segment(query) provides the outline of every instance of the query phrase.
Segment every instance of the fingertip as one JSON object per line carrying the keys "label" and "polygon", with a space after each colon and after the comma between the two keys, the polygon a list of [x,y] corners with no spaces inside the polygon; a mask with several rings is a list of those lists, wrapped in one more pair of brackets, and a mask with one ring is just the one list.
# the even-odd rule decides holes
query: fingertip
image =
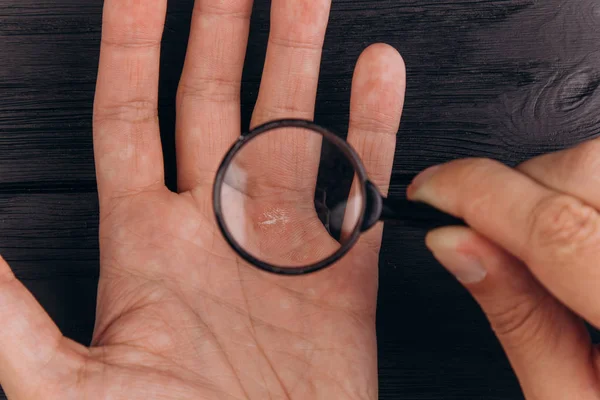
{"label": "fingertip", "polygon": [[376,43],[366,48],[359,57],[355,70],[353,82],[353,88],[358,90],[373,89],[388,91],[392,91],[397,96],[399,101],[403,101],[405,87],[406,85],[406,69],[404,60],[398,51],[393,47],[387,44],[381,43]]}
{"label": "fingertip", "polygon": [[445,227],[433,231],[428,234],[426,238],[426,244],[437,260],[452,274],[462,283],[466,285],[478,284],[485,280],[488,274],[483,261],[475,248],[476,234],[468,228],[462,227]]}
{"label": "fingertip", "polygon": [[525,265],[511,254],[496,244],[472,229],[467,227],[445,227],[429,232],[426,237],[426,246],[440,263],[476,296],[486,296],[502,291],[513,291],[518,287],[530,288],[533,277]]}
{"label": "fingertip", "polygon": [[373,62],[378,63],[383,63],[387,65],[395,67],[395,70],[403,75],[405,74],[405,62],[399,51],[394,47],[385,43],[376,43],[371,45],[370,45],[363,51],[358,60],[358,64]]}

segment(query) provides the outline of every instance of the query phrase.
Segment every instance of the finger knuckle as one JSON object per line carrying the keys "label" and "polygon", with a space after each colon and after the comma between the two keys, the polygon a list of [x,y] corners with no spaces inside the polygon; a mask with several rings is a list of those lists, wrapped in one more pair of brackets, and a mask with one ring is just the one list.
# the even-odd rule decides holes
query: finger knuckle
{"label": "finger knuckle", "polygon": [[94,124],[100,124],[110,122],[118,121],[136,124],[150,121],[154,122],[158,117],[158,109],[154,102],[146,100],[131,100],[120,102],[105,106],[96,106],[94,113]]}
{"label": "finger knuckle", "polygon": [[398,130],[398,119],[396,115],[392,113],[387,113],[376,109],[368,105],[359,106],[359,109],[350,115],[350,126],[354,129],[363,133],[372,134],[377,134],[382,133],[395,136]]}
{"label": "finger knuckle", "polygon": [[278,35],[274,35],[269,39],[269,43],[275,46],[286,48],[288,49],[303,50],[316,52],[321,50],[322,45],[319,40],[312,36],[302,35],[299,34],[291,35],[288,30],[283,33]]}
{"label": "finger knuckle", "polygon": [[488,313],[488,318],[494,332],[501,341],[507,346],[520,348],[534,344],[541,339],[541,333],[544,332],[544,324],[553,317],[547,314],[545,310],[553,309],[545,304],[550,300],[548,296],[543,295],[533,298],[527,293],[524,298],[514,298],[509,307],[494,313]]}
{"label": "finger knuckle", "polygon": [[178,89],[177,96],[177,103],[180,104],[188,99],[194,101],[203,100],[214,103],[230,103],[239,101],[240,97],[240,93],[241,81],[237,79],[228,79],[216,77],[210,78],[196,78],[191,81],[183,79]]}
{"label": "finger knuckle", "polygon": [[161,45],[161,39],[159,38],[150,37],[147,35],[133,33],[131,32],[115,30],[104,36],[101,41],[102,46],[125,51],[134,51],[138,50],[145,51],[159,49]]}
{"label": "finger knuckle", "polygon": [[243,0],[222,0],[218,2],[195,2],[194,7],[194,18],[205,16],[209,16],[226,17],[237,18],[245,20],[249,19],[251,17],[252,7],[250,2]]}
{"label": "finger knuckle", "polygon": [[253,121],[260,121],[260,123],[274,119],[289,118],[312,119],[313,111],[307,108],[302,104],[292,102],[288,103],[284,101],[279,103],[258,104],[254,112],[253,117]]}
{"label": "finger knuckle", "polygon": [[573,197],[559,194],[550,196],[539,202],[531,214],[530,229],[530,249],[538,254],[541,252],[544,256],[560,262],[561,260],[572,261],[575,256],[581,254],[582,250],[593,244],[597,244],[599,227],[598,215],[596,210]]}

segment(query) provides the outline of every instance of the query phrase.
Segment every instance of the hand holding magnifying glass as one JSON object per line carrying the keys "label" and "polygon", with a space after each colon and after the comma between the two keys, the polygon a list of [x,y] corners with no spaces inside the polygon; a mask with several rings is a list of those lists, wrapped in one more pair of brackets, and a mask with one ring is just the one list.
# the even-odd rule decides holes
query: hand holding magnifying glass
{"label": "hand holding magnifying glass", "polygon": [[213,193],[214,210],[220,230],[233,249],[250,264],[266,271],[283,275],[300,275],[314,272],[330,266],[346,254],[356,243],[361,233],[367,231],[379,221],[387,221],[428,229],[450,225],[464,225],[462,221],[422,204],[384,198],[370,181],[358,155],[346,141],[328,130],[309,121],[288,119],[267,123],[240,137],[227,154],[218,170]]}

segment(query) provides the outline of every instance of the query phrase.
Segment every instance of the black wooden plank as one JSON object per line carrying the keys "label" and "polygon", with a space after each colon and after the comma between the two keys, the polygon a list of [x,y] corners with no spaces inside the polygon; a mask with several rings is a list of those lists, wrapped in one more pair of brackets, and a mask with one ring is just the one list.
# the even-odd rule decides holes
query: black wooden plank
{"label": "black wooden plank", "polygon": [[98,261],[98,233],[97,198],[95,193],[26,193],[22,194],[8,193],[0,193],[0,253],[11,265],[19,278],[29,280],[46,279],[69,276],[78,277],[97,277]]}
{"label": "black wooden plank", "polygon": [[95,313],[97,285],[97,277],[79,276],[71,276],[67,275],[48,278],[39,278],[23,281],[24,285],[33,293],[61,330],[64,335],[83,344],[89,345],[95,317]]}

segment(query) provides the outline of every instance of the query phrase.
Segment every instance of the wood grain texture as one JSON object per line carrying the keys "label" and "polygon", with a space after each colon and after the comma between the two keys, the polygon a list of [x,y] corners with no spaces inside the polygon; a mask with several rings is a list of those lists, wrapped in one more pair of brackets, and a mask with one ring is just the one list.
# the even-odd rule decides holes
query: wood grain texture
{"label": "wood grain texture", "polygon": [[[359,54],[369,43],[388,42],[402,52],[408,68],[408,91],[393,176],[392,196],[403,196],[409,178],[423,168],[436,163],[467,156],[492,157],[512,165],[537,154],[563,148],[600,134],[600,2],[593,0],[334,0],[324,54],[316,120],[339,132],[346,132],[352,71]],[[91,135],[91,115],[99,47],[102,0],[0,0],[0,250],[69,337],[88,342],[92,330],[97,272],[97,209]],[[461,287],[438,266],[422,245],[424,232],[387,228],[382,253],[378,329],[382,399],[474,399],[509,400],[522,398],[516,381],[481,312]],[[174,96],[186,48],[192,0],[170,1],[164,41],[161,84],[161,121],[169,184],[174,183]],[[247,125],[260,81],[269,24],[268,0],[256,0],[242,96],[244,121]]]}

